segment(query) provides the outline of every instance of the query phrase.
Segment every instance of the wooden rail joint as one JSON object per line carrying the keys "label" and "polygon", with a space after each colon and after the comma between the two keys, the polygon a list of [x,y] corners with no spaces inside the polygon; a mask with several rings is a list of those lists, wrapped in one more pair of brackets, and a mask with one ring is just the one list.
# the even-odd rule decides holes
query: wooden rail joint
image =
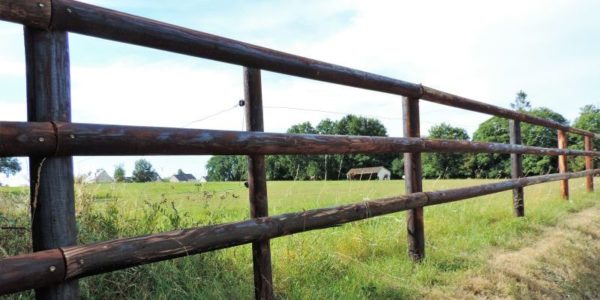
{"label": "wooden rail joint", "polygon": [[51,285],[58,284],[67,280],[66,263],[66,259],[61,248],[53,249],[15,256],[0,260],[0,268],[3,272],[0,272],[0,295],[8,294],[29,289],[39,288]]}
{"label": "wooden rail joint", "polygon": [[52,0],[38,0],[34,1],[30,0],[0,0],[0,19],[21,24],[39,29],[49,29],[52,17]]}

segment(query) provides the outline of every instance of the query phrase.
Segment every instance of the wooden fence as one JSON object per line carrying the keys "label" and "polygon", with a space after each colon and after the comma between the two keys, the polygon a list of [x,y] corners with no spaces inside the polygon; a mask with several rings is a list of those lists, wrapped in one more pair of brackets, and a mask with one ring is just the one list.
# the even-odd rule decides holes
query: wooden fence
{"label": "wooden fence", "polygon": [[[33,252],[0,260],[0,295],[34,288],[38,298],[68,299],[78,297],[78,278],[183,256],[252,243],[256,299],[274,298],[269,239],[301,232],[328,227],[400,211],[407,211],[409,256],[418,261],[425,257],[423,207],[465,199],[513,189],[515,216],[523,216],[525,212],[523,186],[560,180],[561,195],[567,200],[569,178],[587,177],[587,191],[593,191],[593,176],[600,173],[600,169],[594,169],[592,158],[600,156],[592,147],[592,140],[600,135],[537,117],[443,92],[424,86],[285,53],[70,0],[0,0],[0,19],[23,24],[25,33],[28,122],[0,122],[0,156],[29,156],[30,162]],[[76,33],[240,65],[244,67],[247,132],[109,125],[77,124],[70,122],[70,80],[67,32]],[[250,220],[174,231],[76,246],[72,155],[150,155],[248,154]],[[403,96],[404,137],[365,137],[264,133],[260,69],[301,77]],[[406,195],[329,208],[319,209],[268,217],[264,154],[332,154],[337,153],[405,153]],[[511,153],[512,180],[464,188],[427,192],[422,192],[420,152]],[[510,144],[420,139],[419,104],[423,100],[510,119]],[[558,148],[545,148],[521,145],[520,122],[557,129]],[[522,177],[522,154],[559,156],[559,173],[532,177]],[[586,171],[568,172],[567,156],[586,156]],[[567,132],[584,136],[585,151],[567,149]]]}

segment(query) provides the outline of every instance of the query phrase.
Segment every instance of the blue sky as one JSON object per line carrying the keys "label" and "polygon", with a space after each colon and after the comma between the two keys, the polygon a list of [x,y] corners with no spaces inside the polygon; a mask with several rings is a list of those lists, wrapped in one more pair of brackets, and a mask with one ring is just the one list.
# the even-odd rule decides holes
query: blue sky
{"label": "blue sky", "polygon": [[[426,85],[481,101],[508,108],[518,89],[526,90],[534,106],[545,106],[561,113],[569,120],[576,118],[581,107],[587,104],[600,105],[600,42],[599,1],[275,1],[133,1],[97,0],[90,3],[284,51]],[[73,115],[73,121],[78,122],[180,127],[232,106],[243,96],[242,67],[72,34],[70,38]],[[263,85],[266,131],[281,132],[294,124],[305,121],[316,123],[323,118],[339,119],[339,114],[287,110],[272,108],[276,106],[296,107],[380,117],[392,136],[402,136],[401,97],[263,72]],[[26,120],[23,29],[16,24],[0,22],[0,120]],[[423,133],[432,125],[442,122],[465,128],[470,134],[489,116],[428,103],[422,103]],[[180,168],[197,176],[205,175],[206,156],[146,157],[164,178]],[[75,173],[80,174],[103,167],[111,174],[116,164],[123,163],[129,175],[137,157],[75,157]],[[193,123],[188,127],[236,130],[243,130],[243,110],[236,108],[204,121]],[[21,159],[25,171],[8,179],[0,177],[2,183],[20,184],[27,183],[27,159]]]}

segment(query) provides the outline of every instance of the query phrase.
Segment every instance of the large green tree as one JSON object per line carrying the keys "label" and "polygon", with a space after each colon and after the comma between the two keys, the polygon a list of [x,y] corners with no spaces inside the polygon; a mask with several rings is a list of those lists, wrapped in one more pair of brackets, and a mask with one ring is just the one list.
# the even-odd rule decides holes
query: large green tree
{"label": "large green tree", "polygon": [[144,159],[140,159],[135,162],[134,172],[133,170],[132,178],[134,182],[146,182],[155,181],[159,179],[159,175],[154,169],[150,162]]}
{"label": "large green tree", "polygon": [[[399,155],[365,155],[361,154],[347,155],[328,155],[282,155],[266,157],[266,175],[268,180],[304,180],[311,179],[326,180],[344,179],[347,171],[351,168],[355,167],[384,166],[388,168],[392,168],[392,162]],[[388,133],[381,122],[375,119],[348,115],[337,121],[325,119],[315,126],[309,122],[305,122],[291,126],[286,132],[292,134],[317,134],[340,135],[384,136]],[[208,161],[207,168],[209,180],[241,180],[246,178],[247,168],[246,158],[242,156],[215,156]],[[394,172],[394,178],[403,175]]]}
{"label": "large green tree", "polygon": [[247,179],[247,160],[246,156],[240,155],[232,155],[228,156],[214,156],[210,158],[206,165],[207,173],[207,180],[212,181],[239,181]]}
{"label": "large green tree", "polygon": [[531,110],[531,104],[529,100],[527,100],[528,95],[522,90],[518,91],[514,102],[510,104],[511,108],[518,111],[523,112]]}
{"label": "large green tree", "polygon": [[[469,155],[467,165],[473,177],[493,178],[510,177],[510,155],[506,154],[487,154],[481,153],[479,154]],[[481,124],[473,136],[473,141],[486,142],[509,143],[508,120],[497,117],[492,117]],[[557,148],[557,134],[555,129],[548,128],[540,126],[521,122],[522,141],[524,145],[553,148]],[[514,102],[510,105],[515,110],[541,118],[552,120],[568,126],[567,120],[560,114],[544,107],[532,108],[531,104],[526,93],[522,90],[517,93]],[[557,156],[545,156],[523,155],[523,171],[525,175],[532,175],[557,172]]]}
{"label": "large green tree", "polygon": [[[466,161],[467,155],[463,153],[422,153],[422,164],[423,176],[426,178],[463,178],[471,175],[466,166]],[[428,138],[433,139],[462,140],[469,140],[469,136],[464,128],[453,127],[445,123],[441,123],[430,128],[429,131]]]}
{"label": "large green tree", "polygon": [[[590,131],[596,133],[600,133],[600,106],[592,105],[586,105],[580,109],[580,115],[574,120],[573,127]],[[569,163],[570,163],[569,167],[573,170],[582,170],[585,166],[583,157],[570,157]],[[571,137],[569,143],[572,144],[572,148],[577,149],[584,149],[584,138],[580,135],[570,135]],[[592,139],[593,143],[593,149],[596,151],[600,151],[600,139]],[[596,157],[594,161],[595,166],[599,166],[600,162],[600,158]]]}
{"label": "large green tree", "polygon": [[[502,178],[510,176],[510,155],[506,154],[493,154],[479,153],[481,154],[470,155],[468,159],[467,165],[473,177],[484,178]],[[481,124],[475,132],[473,136],[473,141],[484,142],[509,143],[508,120],[497,117],[492,117]],[[557,148],[557,134],[555,129],[548,128],[541,126],[525,123],[521,123],[522,140],[524,145],[552,148]],[[557,156],[550,156],[523,155],[523,171],[525,175],[533,175],[557,172]],[[532,109],[526,113],[538,117],[555,121],[568,126],[567,120],[562,115],[547,108],[541,107]]]}
{"label": "large green tree", "polygon": [[[273,179],[284,180],[304,180],[308,179],[329,180],[344,179],[346,173],[350,168],[357,167],[365,167],[382,165],[391,168],[392,162],[398,155],[366,155],[362,154],[344,155],[334,155],[327,154],[323,155],[299,155],[269,156],[267,159],[267,178],[273,180]],[[286,133],[295,134],[316,134],[339,135],[376,136],[386,136],[387,131],[382,123],[376,119],[360,117],[353,115],[348,115],[337,121],[329,119],[324,119],[314,126],[309,122],[302,123],[291,126]],[[402,175],[394,173],[396,178]]]}
{"label": "large green tree", "polygon": [[[552,148],[556,148],[558,144],[557,132],[556,129],[525,123],[521,123],[523,145]],[[548,173],[554,173],[558,172],[558,156],[538,155],[523,155],[523,171],[525,176],[538,175]],[[569,125],[567,120],[562,115],[547,108],[542,107],[532,109],[530,113],[532,115],[540,118],[552,120],[565,125]]]}
{"label": "large green tree", "polygon": [[113,176],[115,181],[118,182],[124,182],[125,180],[125,170],[123,166],[123,164],[118,164],[120,165],[115,166],[115,168]]}
{"label": "large green tree", "polygon": [[[379,166],[383,166],[391,170],[393,160],[399,157],[395,154],[351,154],[347,155],[337,155],[335,161],[334,169],[335,179],[340,179],[345,178],[345,174],[352,168],[357,168]],[[385,127],[379,120],[372,118],[368,118],[352,115],[347,115],[338,121],[335,126],[336,130],[334,134],[343,135],[368,136],[387,136],[387,131]],[[392,173],[392,177],[396,178],[402,174]]]}
{"label": "large green tree", "polygon": [[16,158],[12,158],[4,157],[0,159],[0,173],[3,173],[8,176],[13,175],[20,171],[21,167],[19,162]]}
{"label": "large green tree", "polygon": [[[499,154],[495,153],[491,154],[485,153],[469,154],[466,163],[471,177],[480,178],[501,178],[510,176],[510,156],[505,154]],[[508,122],[505,118],[493,117],[480,124],[478,128],[473,135],[473,141],[480,142],[509,143]]]}

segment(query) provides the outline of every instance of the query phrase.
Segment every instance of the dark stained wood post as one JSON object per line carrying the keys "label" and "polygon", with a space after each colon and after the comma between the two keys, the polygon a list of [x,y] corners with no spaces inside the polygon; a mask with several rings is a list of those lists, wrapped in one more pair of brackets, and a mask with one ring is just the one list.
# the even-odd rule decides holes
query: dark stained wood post
{"label": "dark stained wood post", "polygon": [[[77,237],[75,215],[73,166],[72,157],[68,156],[60,157],[30,157],[30,184],[33,248],[34,252],[61,247],[75,245]],[[28,121],[58,121],[71,122],[70,81],[68,40],[67,32],[41,30],[25,27],[26,74],[27,82],[27,99]],[[72,299],[80,297],[77,279],[62,284],[36,289],[36,299]],[[41,137],[36,142],[43,143],[48,141]]]}
{"label": "dark stained wood post", "polygon": [[[411,258],[415,261],[421,261],[425,256],[425,245],[423,212],[423,208],[419,207],[407,211],[408,251]],[[421,155],[418,151],[414,153],[404,153],[405,187],[406,194],[414,193],[422,191],[422,178]],[[403,110],[404,132],[404,137],[420,137],[419,107],[419,99],[413,98],[403,97]]]}
{"label": "dark stained wood post", "polygon": [[[255,218],[268,216],[268,203],[266,182],[265,161],[264,155],[248,155],[248,182],[251,217]],[[248,131],[264,131],[264,127],[260,70],[252,68],[244,68],[245,105],[246,121],[246,127]],[[272,273],[270,247],[270,241],[268,239],[252,243],[254,272],[255,294],[255,299],[274,299],[272,280]]]}
{"label": "dark stained wood post", "polygon": [[[513,200],[514,212],[515,216],[520,217],[524,217],[524,193],[522,187],[518,187],[513,190]],[[510,144],[516,144],[520,145],[522,143],[520,121],[513,120],[509,120],[509,126]],[[511,156],[511,175],[512,179],[517,179],[523,177],[522,164],[522,155],[513,153]]]}
{"label": "dark stained wood post", "polygon": [[[567,136],[566,132],[562,130],[558,130],[558,149],[566,149],[568,145],[567,140]],[[563,199],[568,200],[569,198],[569,190],[568,179],[560,181],[560,194]],[[559,173],[567,173],[568,169],[567,156],[565,155],[559,155],[558,160]]]}
{"label": "dark stained wood post", "polygon": [[[592,137],[588,136],[584,136],[584,150],[587,151],[593,151]],[[586,177],[586,187],[588,192],[593,192],[594,190],[593,175],[591,174]],[[591,170],[594,168],[593,163],[593,157],[591,156],[585,156],[585,162],[586,170]]]}

